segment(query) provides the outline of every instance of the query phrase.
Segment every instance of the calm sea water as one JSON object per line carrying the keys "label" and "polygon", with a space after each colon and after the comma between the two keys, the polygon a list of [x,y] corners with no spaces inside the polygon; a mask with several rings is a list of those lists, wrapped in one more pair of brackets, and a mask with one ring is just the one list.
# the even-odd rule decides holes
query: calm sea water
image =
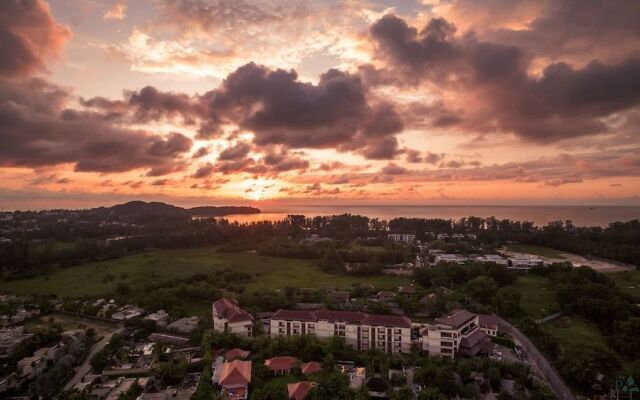
{"label": "calm sea water", "polygon": [[445,218],[457,219],[470,216],[487,217],[493,216],[499,219],[507,219],[523,221],[531,221],[540,226],[556,220],[571,220],[575,226],[607,226],[610,222],[640,219],[640,207],[636,206],[388,206],[319,206],[307,205],[303,206],[290,206],[286,208],[263,209],[261,214],[227,216],[230,221],[246,222],[270,220],[282,220],[289,214],[300,214],[310,217],[320,215],[333,215],[346,213],[362,215],[372,218],[387,220],[398,217]]}

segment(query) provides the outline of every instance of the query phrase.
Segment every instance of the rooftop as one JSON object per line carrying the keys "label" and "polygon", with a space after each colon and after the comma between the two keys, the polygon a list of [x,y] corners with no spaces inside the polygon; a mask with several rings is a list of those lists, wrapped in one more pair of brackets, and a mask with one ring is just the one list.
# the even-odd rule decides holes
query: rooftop
{"label": "rooftop", "polygon": [[304,400],[308,394],[311,389],[315,386],[315,382],[305,381],[287,384],[288,395],[289,399],[296,400]]}
{"label": "rooftop", "polygon": [[222,369],[219,382],[221,386],[233,386],[248,385],[251,381],[251,361],[234,360],[229,362],[224,363]]}
{"label": "rooftop", "polygon": [[324,310],[284,310],[282,309],[275,312],[272,318],[274,320],[290,320],[312,322],[316,322],[322,320],[328,321],[349,322],[375,326],[386,326],[410,328],[412,323],[407,317],[403,316],[389,315],[369,314],[362,312],[346,311]]}
{"label": "rooftop", "polygon": [[297,361],[297,358],[288,356],[278,356],[280,357],[275,357],[265,360],[264,364],[272,371],[279,371],[288,370],[292,369],[294,365]]}
{"label": "rooftop", "polygon": [[464,310],[459,310],[455,311],[450,315],[435,319],[436,323],[443,325],[449,326],[453,328],[457,328],[461,326],[470,320],[475,318],[475,314],[463,309]]}
{"label": "rooftop", "polygon": [[229,323],[239,322],[252,321],[253,317],[246,311],[240,307],[238,305],[236,301],[231,299],[225,298],[221,298],[213,303],[213,307],[218,316],[228,320]]}

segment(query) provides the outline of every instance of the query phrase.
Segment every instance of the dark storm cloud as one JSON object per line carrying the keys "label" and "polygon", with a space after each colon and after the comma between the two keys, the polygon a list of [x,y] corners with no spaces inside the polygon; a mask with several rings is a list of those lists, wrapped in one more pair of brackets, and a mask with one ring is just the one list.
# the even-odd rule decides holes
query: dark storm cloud
{"label": "dark storm cloud", "polygon": [[80,104],[85,107],[99,110],[104,114],[106,119],[120,119],[126,122],[143,123],[153,121],[170,120],[180,117],[183,124],[192,125],[197,121],[208,117],[206,107],[198,96],[189,96],[183,93],[163,92],[151,86],[147,86],[137,91],[125,91],[124,100],[111,100],[101,97],[96,97],[88,99],[80,99]]}
{"label": "dark storm cloud", "polygon": [[239,142],[234,145],[223,150],[218,156],[218,160],[223,161],[240,159],[244,158],[248,155],[251,150],[251,146],[248,144],[243,142]]}
{"label": "dark storm cloud", "polygon": [[[630,58],[617,64],[605,64],[595,61],[581,68],[575,68],[565,63],[555,63],[547,66],[539,77],[530,75],[528,71],[530,60],[523,49],[515,46],[480,41],[469,35],[458,37],[452,35],[454,28],[444,20],[433,20],[420,32],[398,17],[388,14],[371,27],[371,35],[377,46],[377,54],[410,80],[428,81],[444,90],[452,90],[460,94],[462,104],[455,104],[456,108],[465,109],[458,115],[452,114],[445,103],[436,109],[438,116],[430,121],[433,126],[456,126],[466,130],[512,132],[526,139],[543,142],[604,132],[608,129],[601,118],[638,106],[640,102],[640,59]],[[419,119],[422,112],[431,110],[417,107],[409,120]]]}
{"label": "dark storm cloud", "polygon": [[397,146],[394,135],[403,129],[402,120],[391,104],[369,105],[367,88],[358,76],[335,70],[329,70],[321,76],[317,85],[299,81],[295,71],[273,70],[251,63],[236,70],[225,79],[221,87],[205,95],[209,99],[210,113],[254,132],[254,144],[259,145],[281,145],[291,148],[339,148],[361,152],[367,158],[391,158],[396,155]]}
{"label": "dark storm cloud", "polygon": [[52,18],[48,4],[40,0],[2,0],[0,4],[0,76],[11,77],[24,77],[45,69],[47,61],[58,55],[67,39],[71,37],[71,32],[67,27],[57,24]]}
{"label": "dark storm cloud", "polygon": [[[351,74],[332,69],[321,75],[318,85],[299,81],[296,71],[274,70],[250,62],[228,75],[219,87],[202,95],[188,96],[183,94],[161,92],[152,87],[146,87],[139,91],[125,93],[125,100],[108,100],[100,97],[80,101],[82,105],[102,113],[104,119],[138,123],[180,117],[188,124],[198,124],[198,137],[204,139],[219,134],[223,124],[231,124],[254,133],[253,144],[260,147],[278,145],[291,149],[306,148],[335,148],[341,151],[355,151],[370,159],[390,159],[400,153],[395,135],[404,129],[403,120],[391,102],[372,102],[368,88],[357,74]],[[229,149],[221,157],[244,157],[248,151],[247,144],[232,150],[241,153],[237,156]]]}
{"label": "dark storm cloud", "polygon": [[17,166],[36,167],[70,163],[75,164],[76,171],[111,172],[122,172],[140,168],[147,169],[150,175],[159,175],[182,168],[181,156],[191,148],[191,140],[181,134],[173,133],[166,138],[143,131],[114,127],[92,113],[86,113],[64,109],[71,98],[69,93],[57,86],[43,80],[35,79],[19,82],[0,79],[0,143],[0,163],[4,166]]}
{"label": "dark storm cloud", "polygon": [[545,2],[539,14],[523,29],[510,29],[504,28],[487,33],[487,37],[497,41],[518,45],[537,55],[553,58],[558,58],[575,56],[589,60],[595,58],[618,61],[630,54],[640,57],[640,49],[637,42],[640,35],[640,3],[636,0],[563,0]]}

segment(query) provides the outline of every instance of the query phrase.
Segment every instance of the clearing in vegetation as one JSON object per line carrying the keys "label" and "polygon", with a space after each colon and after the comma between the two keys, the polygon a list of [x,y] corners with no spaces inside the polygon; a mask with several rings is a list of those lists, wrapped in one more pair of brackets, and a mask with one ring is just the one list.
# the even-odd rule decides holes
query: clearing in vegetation
{"label": "clearing in vegetation", "polygon": [[87,296],[99,296],[114,290],[117,283],[127,283],[133,290],[148,283],[161,282],[178,278],[186,278],[198,274],[209,274],[219,271],[228,270],[255,274],[256,278],[246,285],[246,290],[250,292],[261,289],[283,289],[287,287],[317,287],[323,285],[330,285],[345,289],[356,283],[368,283],[378,288],[393,289],[408,283],[410,279],[383,275],[366,277],[331,274],[322,271],[315,261],[263,256],[252,252],[236,253],[217,252],[212,246],[207,248],[153,251],[101,262],[95,262],[53,271],[45,275],[33,278],[0,283],[0,292],[20,294],[54,294],[60,297]]}

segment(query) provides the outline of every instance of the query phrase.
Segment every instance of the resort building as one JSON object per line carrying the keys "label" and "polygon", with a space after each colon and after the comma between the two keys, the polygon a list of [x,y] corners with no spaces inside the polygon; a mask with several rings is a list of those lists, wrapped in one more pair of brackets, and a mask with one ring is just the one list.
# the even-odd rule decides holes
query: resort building
{"label": "resort building", "polygon": [[395,241],[393,242],[398,242],[413,243],[415,240],[415,234],[401,233],[392,233],[388,234],[388,239]]}
{"label": "resort building", "polygon": [[524,255],[517,255],[511,256],[508,260],[508,268],[518,270],[528,270],[535,267],[540,267],[544,266],[543,260],[539,258],[534,256]]}
{"label": "resort building", "polygon": [[213,325],[214,332],[229,332],[244,336],[252,336],[253,319],[252,315],[240,307],[238,305],[236,301],[228,298],[221,298],[213,303],[212,309]]}
{"label": "resort building", "polygon": [[499,255],[491,254],[487,254],[489,255],[484,255],[476,257],[475,260],[478,262],[488,264],[495,264],[499,265],[508,266],[508,260],[503,257]]}
{"label": "resort building", "polygon": [[499,328],[499,321],[497,316],[493,315],[483,314],[479,314],[479,326],[482,331],[486,334],[495,338],[498,334]]}
{"label": "resort building", "polygon": [[484,353],[489,350],[490,338],[480,329],[479,316],[466,310],[459,310],[448,316],[436,319],[434,324],[429,324],[424,327],[422,333],[422,340],[423,350],[430,356],[439,356],[453,358],[459,355],[468,356],[473,356],[479,353]]}
{"label": "resort building", "polygon": [[435,256],[434,263],[436,265],[441,263],[454,264],[463,264],[467,262],[468,261],[468,257],[456,254],[438,254]]}
{"label": "resort building", "polygon": [[270,330],[272,337],[301,335],[305,334],[314,335],[319,338],[329,338],[334,336],[343,337],[346,343],[361,351],[377,348],[389,353],[408,353],[411,348],[411,322],[407,317],[391,315],[376,315],[360,312],[324,310],[279,310],[272,316]]}

